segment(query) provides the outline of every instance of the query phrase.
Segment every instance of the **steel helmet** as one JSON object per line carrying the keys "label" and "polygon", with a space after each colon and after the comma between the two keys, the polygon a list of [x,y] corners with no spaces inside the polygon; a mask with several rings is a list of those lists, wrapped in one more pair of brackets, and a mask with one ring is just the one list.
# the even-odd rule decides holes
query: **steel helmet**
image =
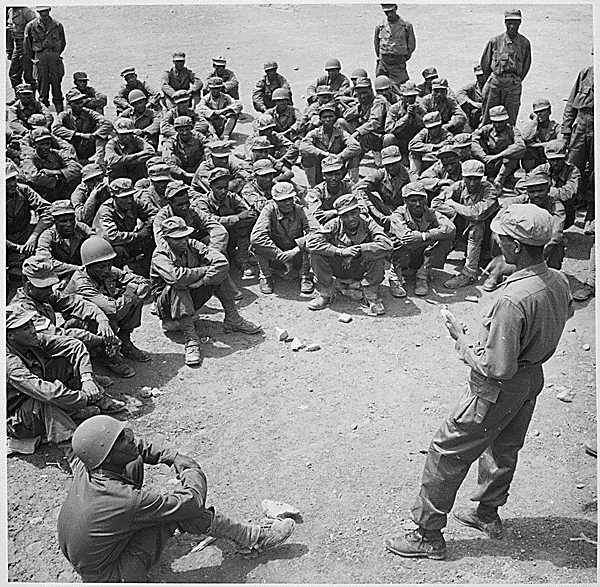
{"label": "steel helmet", "polygon": [[87,239],[82,243],[80,253],[83,265],[86,267],[91,264],[108,260],[116,257],[116,253],[110,243],[101,237],[94,236]]}
{"label": "steel helmet", "polygon": [[368,74],[366,70],[361,68],[357,68],[351,73],[350,78],[353,79],[357,79],[363,77],[368,77]]}
{"label": "steel helmet", "polygon": [[387,76],[383,75],[379,75],[381,76],[377,76],[374,82],[374,88],[376,91],[379,90],[383,90],[391,88],[391,82],[390,80]]}
{"label": "steel helmet", "polygon": [[147,97],[142,91],[138,89],[133,89],[128,95],[128,101],[131,105],[132,104],[137,101],[144,99],[148,98]]}
{"label": "steel helmet", "polygon": [[74,432],[72,439],[72,448],[77,457],[91,470],[99,466],[106,458],[113,446],[119,435],[128,424],[128,422],[120,421],[110,416],[104,415],[98,415],[90,418],[81,423]]}
{"label": "steel helmet", "polygon": [[270,114],[263,114],[258,117],[257,121],[257,125],[259,130],[265,130],[271,128],[275,128],[276,124],[273,118]]}
{"label": "steel helmet", "polygon": [[273,91],[272,96],[272,100],[285,99],[289,99],[289,91],[284,88],[278,88]]}
{"label": "steel helmet", "polygon": [[324,68],[326,70],[337,69],[341,69],[341,64],[339,60],[335,58],[331,58],[326,61]]}

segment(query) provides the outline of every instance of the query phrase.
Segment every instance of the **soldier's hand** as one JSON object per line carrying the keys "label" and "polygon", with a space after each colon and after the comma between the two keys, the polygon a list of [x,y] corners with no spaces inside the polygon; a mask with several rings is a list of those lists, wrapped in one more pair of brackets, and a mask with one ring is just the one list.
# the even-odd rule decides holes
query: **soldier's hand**
{"label": "soldier's hand", "polygon": [[36,239],[34,235],[30,236],[26,242],[23,246],[22,253],[26,254],[27,255],[31,255],[35,252],[36,244]]}
{"label": "soldier's hand", "polygon": [[283,251],[280,255],[280,261],[285,264],[290,263],[291,263],[296,256],[300,253],[300,247],[296,247],[292,249],[287,251]]}
{"label": "soldier's hand", "polygon": [[179,476],[184,470],[189,469],[200,469],[199,463],[189,456],[178,453],[174,460],[173,466]]}
{"label": "soldier's hand", "polygon": [[344,257],[355,258],[361,255],[361,250],[360,245],[353,245],[353,246],[342,249],[341,254]]}
{"label": "soldier's hand", "polygon": [[103,391],[97,385],[93,380],[87,380],[82,382],[82,391],[86,397],[88,405],[96,402],[103,396]]}
{"label": "soldier's hand", "polygon": [[400,240],[403,245],[409,245],[414,244],[423,243],[422,233],[418,231],[410,231],[403,235]]}
{"label": "soldier's hand", "polygon": [[450,311],[443,309],[442,308],[441,313],[444,320],[444,323],[450,334],[453,339],[457,340],[459,336],[465,333],[465,326],[458,321]]}
{"label": "soldier's hand", "polygon": [[241,212],[237,214],[239,220],[244,220],[252,218],[254,214],[252,210],[248,209],[249,210],[244,210]]}
{"label": "soldier's hand", "polygon": [[117,338],[111,326],[109,321],[103,321],[98,323],[98,333],[102,338],[105,344],[111,344],[116,342]]}

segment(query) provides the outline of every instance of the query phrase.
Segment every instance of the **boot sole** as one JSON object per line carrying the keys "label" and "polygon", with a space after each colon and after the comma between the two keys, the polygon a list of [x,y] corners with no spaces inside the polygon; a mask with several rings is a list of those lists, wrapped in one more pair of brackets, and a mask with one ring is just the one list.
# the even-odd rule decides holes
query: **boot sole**
{"label": "boot sole", "polygon": [[489,538],[493,540],[500,540],[504,538],[504,532],[503,530],[502,535],[498,536],[493,536],[486,530],[480,526],[466,521],[461,519],[453,512],[453,516],[458,522],[467,527],[473,528],[478,530],[483,533]]}
{"label": "boot sole", "polygon": [[387,544],[385,544],[386,549],[395,554],[407,558],[429,558],[433,560],[443,560],[447,557],[446,553],[434,554],[436,553],[408,553],[399,551],[395,549]]}
{"label": "boot sole", "polygon": [[293,523],[289,531],[280,540],[266,548],[263,548],[259,550],[256,551],[260,553],[271,550],[279,546],[288,540],[294,531],[296,526],[296,522],[290,518],[285,518],[290,520]]}

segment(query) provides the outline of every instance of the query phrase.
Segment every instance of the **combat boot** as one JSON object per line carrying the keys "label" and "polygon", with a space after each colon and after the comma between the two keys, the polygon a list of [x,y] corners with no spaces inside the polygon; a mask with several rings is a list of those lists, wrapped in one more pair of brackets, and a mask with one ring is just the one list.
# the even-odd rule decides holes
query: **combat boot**
{"label": "combat boot", "polygon": [[117,334],[122,343],[121,350],[121,354],[125,357],[137,362],[147,362],[151,360],[151,358],[149,354],[135,346],[131,340],[131,333],[121,331]]}
{"label": "combat boot", "polygon": [[422,558],[428,558],[436,560],[442,560],[446,558],[446,543],[440,531],[428,532],[420,529],[409,532],[403,537],[389,538],[385,540],[385,547],[390,551],[403,557]]}
{"label": "combat boot", "polygon": [[504,533],[501,519],[497,514],[486,517],[480,514],[477,508],[468,508],[457,512],[453,512],[453,517],[462,524],[469,527],[475,528],[485,533],[490,539],[499,540],[504,537]]}
{"label": "combat boot", "polygon": [[324,294],[319,294],[318,296],[310,301],[308,305],[308,309],[315,311],[321,310],[328,306],[331,302],[331,297],[323,295]]}
{"label": "combat boot", "polygon": [[418,272],[416,276],[415,295],[419,296],[423,296],[427,295],[429,288],[429,271],[424,271],[422,272]]}
{"label": "combat boot", "polygon": [[202,363],[202,356],[199,343],[196,341],[188,341],[185,346],[185,364],[189,366],[194,366],[198,365]]}

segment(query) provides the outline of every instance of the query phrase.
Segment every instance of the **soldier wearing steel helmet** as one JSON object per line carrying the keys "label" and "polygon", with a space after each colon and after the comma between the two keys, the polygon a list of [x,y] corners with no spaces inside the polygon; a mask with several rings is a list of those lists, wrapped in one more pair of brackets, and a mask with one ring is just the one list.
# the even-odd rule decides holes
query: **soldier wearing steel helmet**
{"label": "soldier wearing steel helmet", "polygon": [[400,92],[392,83],[389,77],[385,75],[378,75],[374,81],[374,89],[376,94],[384,97],[390,106],[397,103],[401,97]]}
{"label": "soldier wearing steel helmet", "polygon": [[133,120],[134,128],[134,134],[142,138],[151,144],[155,150],[158,149],[161,117],[159,113],[148,107],[148,98],[141,90],[135,89],[128,94],[128,102],[131,106],[120,114],[120,118],[128,118]]}
{"label": "soldier wearing steel helmet", "polygon": [[471,499],[479,503],[477,507],[457,510],[453,515],[461,524],[479,530],[495,541],[505,536],[498,509],[506,504],[519,453],[525,441],[538,396],[544,387],[543,365],[555,352],[567,321],[573,314],[573,306],[568,280],[561,272],[549,268],[544,260],[544,248],[553,236],[552,218],[549,212],[533,204],[513,204],[501,211],[492,222],[492,231],[497,234],[504,260],[517,268],[499,291],[483,320],[479,338],[473,339],[451,313],[444,311],[444,321],[461,359],[471,369],[466,392],[435,435],[429,446],[419,494],[411,510],[411,518],[419,527],[403,536],[391,537],[384,542],[387,549],[403,557],[446,558],[447,548],[442,532],[459,490],[472,464],[479,461],[478,488]]}
{"label": "soldier wearing steel helmet", "polygon": [[271,98],[274,104],[273,108],[268,108],[265,113],[271,115],[276,124],[275,131],[280,133],[294,142],[302,136],[306,125],[302,114],[299,109],[292,106],[289,91],[283,88],[278,88],[273,91]]}
{"label": "soldier wearing steel helmet", "polygon": [[[113,330],[121,341],[121,352],[124,357],[137,362],[146,362],[151,360],[150,355],[137,347],[131,339],[132,332],[141,325],[141,316],[143,304],[150,292],[150,282],[145,278],[128,271],[124,271],[114,266],[115,252],[110,243],[99,237],[91,237],[84,242],[81,249],[81,254],[83,266],[74,272],[64,291],[68,294],[76,294],[96,304],[107,316]],[[133,369],[127,374],[121,374],[113,370],[118,375],[124,377],[132,377]]]}
{"label": "soldier wearing steel helmet", "polygon": [[31,152],[35,150],[35,144],[33,137],[35,129],[40,128],[50,129],[51,137],[51,148],[60,151],[66,150],[71,155],[76,157],[76,151],[74,145],[70,142],[57,136],[47,125],[47,121],[43,114],[32,114],[27,121],[30,128],[31,129],[19,138],[21,155],[24,157],[26,153]]}
{"label": "soldier wearing steel helmet", "polygon": [[137,89],[143,92],[148,100],[151,107],[160,110],[160,94],[148,85],[145,81],[139,80],[136,71],[134,67],[127,67],[122,70],[120,74],[124,81],[124,83],[119,90],[113,101],[116,108],[117,117],[129,107],[128,97],[131,91]]}
{"label": "soldier wearing steel helmet", "polygon": [[292,91],[289,83],[284,76],[278,73],[278,62],[270,60],[264,63],[264,75],[261,79],[257,81],[252,94],[252,100],[254,109],[258,112],[262,113],[275,106],[271,96],[276,89],[284,89],[288,91],[289,95],[290,104],[293,103]]}
{"label": "soldier wearing steel helmet", "polygon": [[349,79],[341,72],[342,67],[340,61],[336,58],[332,58],[327,60],[324,67],[326,75],[320,77],[312,84],[307,89],[307,100],[309,105],[316,100],[316,90],[318,86],[328,86],[333,93],[334,98],[348,96],[352,96],[352,90]]}
{"label": "soldier wearing steel helmet", "polygon": [[[239,551],[256,554],[275,548],[287,540],[294,530],[295,522],[289,519],[250,524],[235,521],[213,507],[206,507],[207,479],[199,464],[192,458],[176,451],[135,437],[128,423],[104,416],[97,416],[89,419],[76,429],[72,441],[73,458],[71,462],[73,482],[58,516],[58,539],[61,550],[84,582],[130,583],[147,582],[149,569],[157,563],[168,541],[177,530],[196,535],[206,534],[234,542]],[[164,464],[174,469],[180,482],[178,487],[165,492],[144,485],[144,465]]]}

